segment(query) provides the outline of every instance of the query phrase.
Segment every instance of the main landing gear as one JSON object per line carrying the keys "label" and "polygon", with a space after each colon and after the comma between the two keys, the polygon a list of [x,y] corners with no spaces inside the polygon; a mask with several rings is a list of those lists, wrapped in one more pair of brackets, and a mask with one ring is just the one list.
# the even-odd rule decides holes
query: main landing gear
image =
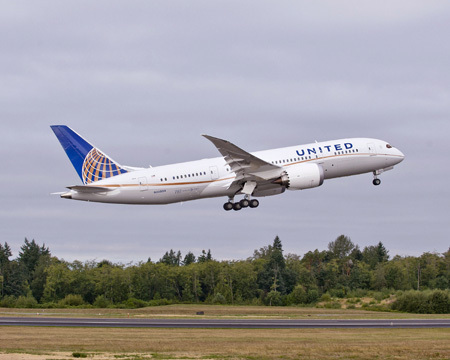
{"label": "main landing gear", "polygon": [[259,201],[256,199],[249,199],[246,197],[238,202],[234,202],[234,198],[230,198],[228,202],[226,202],[223,206],[224,210],[228,211],[233,210],[238,211],[244,208],[250,207],[251,208],[255,208],[259,206]]}

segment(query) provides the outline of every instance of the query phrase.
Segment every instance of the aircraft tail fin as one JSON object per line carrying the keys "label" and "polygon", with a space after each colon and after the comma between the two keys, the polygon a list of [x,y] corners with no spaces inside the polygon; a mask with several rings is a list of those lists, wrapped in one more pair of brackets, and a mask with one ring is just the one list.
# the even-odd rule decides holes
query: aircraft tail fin
{"label": "aircraft tail fin", "polygon": [[84,184],[88,184],[114,176],[129,172],[98,149],[90,144],[84,139],[70,128],[64,125],[53,125],[51,127],[73,165],[79,176]]}

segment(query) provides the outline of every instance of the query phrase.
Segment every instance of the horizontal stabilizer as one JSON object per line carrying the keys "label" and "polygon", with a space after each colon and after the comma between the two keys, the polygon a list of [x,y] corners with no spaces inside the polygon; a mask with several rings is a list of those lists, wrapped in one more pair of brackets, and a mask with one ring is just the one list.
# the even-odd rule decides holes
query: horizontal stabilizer
{"label": "horizontal stabilizer", "polygon": [[71,186],[67,187],[68,189],[76,191],[82,193],[102,193],[112,191],[116,189],[114,188],[105,187],[97,186],[90,186],[74,185],[76,186]]}

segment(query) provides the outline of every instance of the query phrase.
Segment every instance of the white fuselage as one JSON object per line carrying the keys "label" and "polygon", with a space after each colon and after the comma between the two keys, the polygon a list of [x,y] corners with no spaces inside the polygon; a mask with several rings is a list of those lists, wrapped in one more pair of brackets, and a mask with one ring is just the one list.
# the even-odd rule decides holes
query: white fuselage
{"label": "white fuselage", "polygon": [[[100,193],[91,193],[71,191],[71,198],[77,200],[112,203],[133,204],[167,204],[204,198],[228,196],[233,197],[237,192],[230,187],[236,176],[223,157],[209,159],[141,169],[95,182],[88,185],[110,188],[111,191]],[[267,162],[287,169],[292,166],[307,163],[316,163],[322,166],[324,173],[324,179],[329,179],[372,172],[390,168],[403,160],[404,156],[399,150],[389,145],[385,141],[366,138],[353,138],[329,141],[262,151],[251,153],[255,156]],[[286,190],[280,186],[280,191],[270,191],[257,196],[265,196],[278,194]]]}

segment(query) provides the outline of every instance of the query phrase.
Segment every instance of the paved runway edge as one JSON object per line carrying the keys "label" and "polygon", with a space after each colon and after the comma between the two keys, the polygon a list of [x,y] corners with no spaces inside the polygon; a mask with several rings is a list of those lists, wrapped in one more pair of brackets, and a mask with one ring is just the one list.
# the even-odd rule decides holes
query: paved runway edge
{"label": "paved runway edge", "polygon": [[450,319],[401,319],[397,320],[393,319],[359,320],[277,320],[273,319],[267,320],[252,320],[230,319],[225,320],[221,319],[217,320],[213,319],[124,319],[120,318],[114,319],[110,318],[106,319],[98,318],[58,318],[36,317],[0,317],[0,326],[36,326],[59,327],[105,327],[128,328],[231,328],[238,329],[251,328],[255,329],[260,328],[284,329],[303,328],[450,328]]}

